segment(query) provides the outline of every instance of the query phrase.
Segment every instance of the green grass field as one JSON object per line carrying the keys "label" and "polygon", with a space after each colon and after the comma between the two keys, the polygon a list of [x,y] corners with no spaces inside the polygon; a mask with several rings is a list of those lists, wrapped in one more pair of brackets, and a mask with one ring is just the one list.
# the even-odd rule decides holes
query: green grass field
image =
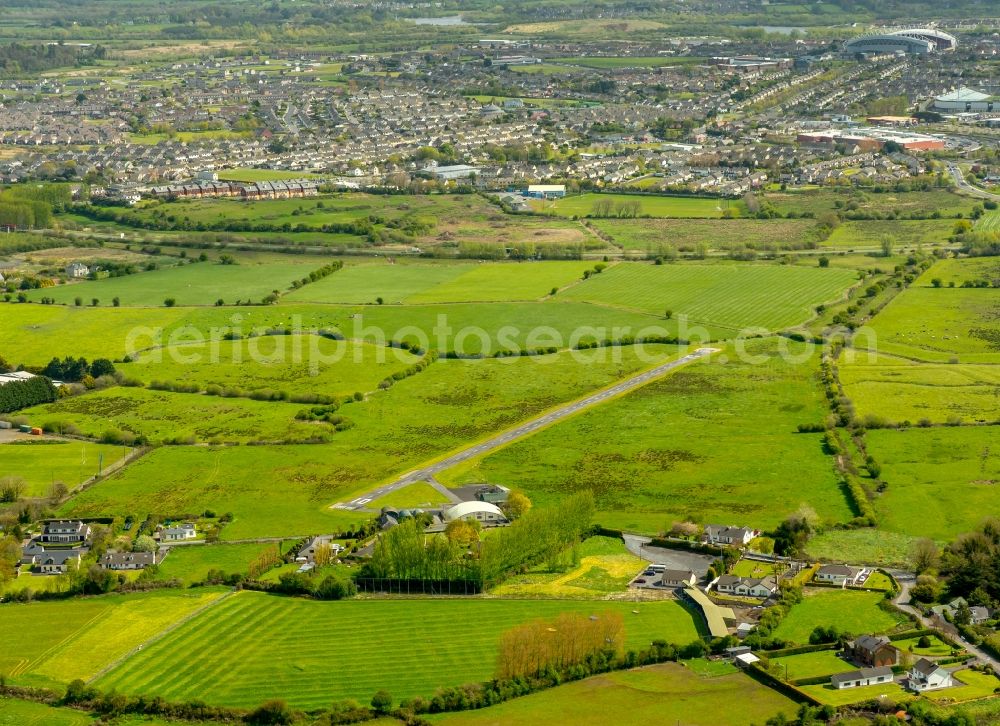
{"label": "green grass field", "polygon": [[[750,341],[746,352],[759,357],[753,362],[740,362],[730,348],[706,361],[691,364],[624,397],[556,425],[498,451],[439,475],[439,480],[457,484],[472,482],[516,482],[537,504],[555,505],[567,494],[584,489],[594,492],[598,508],[597,521],[607,526],[647,532],[667,530],[674,521],[735,521],[762,528],[773,526],[803,505],[811,506],[826,522],[845,521],[853,516],[833,474],[833,461],[823,452],[819,434],[796,434],[797,424],[824,419],[824,401],[813,378],[816,357],[794,364],[781,359],[774,340]],[[788,350],[793,354],[807,353],[804,346],[792,343]]]}
{"label": "green grass field", "polygon": [[[159,449],[68,502],[64,511],[80,516],[137,512],[195,513],[210,509],[233,512],[237,519],[223,530],[225,540],[259,536],[293,536],[321,533],[345,523],[356,523],[367,515],[328,509],[331,504],[349,499],[436,456],[537,414],[552,406],[583,395],[676,353],[670,346],[648,346],[649,361],[644,361],[633,348],[603,348],[590,363],[578,362],[569,352],[540,358],[464,361],[440,360],[424,371],[363,402],[345,405],[339,411],[356,426],[333,434],[331,443],[308,446],[174,447]],[[110,389],[103,394],[141,395],[148,404],[117,416],[102,413],[92,404],[99,393],[63,401],[57,416],[95,427],[132,424],[143,430],[181,432],[228,437],[259,436],[285,425],[304,432],[320,425],[289,421],[304,406],[131,389]],[[83,404],[87,417],[65,410],[67,404]],[[111,412],[119,400],[111,397],[105,404]],[[225,404],[238,404],[226,413]]]}
{"label": "green grass field", "polygon": [[1000,279],[1000,260],[994,257],[981,257],[979,258],[952,258],[940,260],[930,269],[920,276],[913,285],[919,287],[932,287],[935,279],[939,280],[942,286],[954,285],[961,286],[965,281],[982,280],[994,281]]}
{"label": "green grass field", "polygon": [[164,590],[130,595],[111,595],[95,598],[4,605],[0,610],[0,626],[5,634],[5,645],[0,657],[0,670],[11,683],[47,686],[54,684],[66,684],[76,678],[89,679],[139,645],[221,596],[223,589],[211,588],[197,591]]}
{"label": "green grass field", "polygon": [[934,635],[927,636],[931,643],[928,647],[920,647],[919,642],[920,638],[916,637],[893,641],[894,646],[903,651],[912,653],[916,656],[926,656],[932,658],[939,658],[949,656],[954,652],[952,647]]}
{"label": "green grass field", "polygon": [[414,364],[419,358],[406,350],[313,336],[275,335],[249,339],[176,346],[149,351],[140,355],[133,362],[117,365],[120,372],[149,384],[150,380],[200,384],[202,389],[211,384],[250,391],[263,389],[280,390],[296,394],[319,393],[334,396],[373,391],[383,379]]}
{"label": "green grass field", "polygon": [[304,287],[286,296],[291,301],[363,304],[375,303],[378,297],[388,304],[409,304],[459,302],[498,302],[539,299],[547,296],[552,288],[560,288],[579,279],[585,269],[592,267],[592,263],[578,262],[537,262],[516,264],[504,263],[482,264],[467,263],[451,264],[418,264],[402,265],[372,264],[352,266],[315,284]]}
{"label": "green grass field", "polygon": [[995,507],[996,487],[1000,482],[1000,452],[995,451],[996,427],[946,427],[900,431],[883,430],[867,432],[868,450],[882,465],[881,478],[888,482],[888,487],[876,502],[880,529],[917,537],[928,537],[944,541],[975,528]]}
{"label": "green grass field", "polygon": [[127,431],[146,436],[152,443],[191,438],[196,442],[243,443],[250,441],[283,442],[301,442],[333,435],[333,426],[294,419],[296,414],[304,408],[303,404],[257,401],[244,398],[229,398],[137,388],[114,387],[19,411],[35,426],[54,426],[59,431],[59,424],[73,423],[84,435],[99,438],[109,431]]}
{"label": "green grass field", "polygon": [[868,249],[880,251],[882,236],[890,236],[896,250],[905,247],[931,246],[945,244],[953,233],[954,220],[865,220],[846,222],[838,226],[822,246],[840,249]]}
{"label": "green grass field", "polygon": [[985,213],[975,224],[975,229],[989,231],[1000,229],[1000,211],[993,211]]}
{"label": "green grass field", "polygon": [[780,715],[791,716],[797,708],[792,701],[741,673],[735,673],[714,677],[703,677],[677,664],[668,663],[634,670],[607,674],[564,685],[481,710],[431,716],[432,722],[450,726],[527,726],[540,723],[570,723],[582,726],[602,726],[608,723],[610,714],[619,714],[631,724],[682,723],[686,726],[717,726],[721,708],[725,709],[725,723],[734,726],[747,726]]}
{"label": "green grass field", "polygon": [[628,202],[637,202],[640,206],[639,215],[653,217],[703,218],[722,218],[724,210],[729,209],[738,217],[742,209],[742,203],[723,199],[691,197],[679,197],[644,195],[583,193],[556,200],[531,202],[533,209],[537,212],[567,217],[586,217],[595,213],[595,204],[603,200],[615,203]]}
{"label": "green grass field", "polygon": [[246,574],[250,563],[264,551],[274,546],[272,543],[255,543],[251,544],[228,544],[185,546],[173,547],[158,566],[158,579],[167,580],[177,578],[185,585],[202,582],[210,570],[221,570],[228,574]]}
{"label": "green grass field", "polygon": [[0,726],[87,726],[96,720],[88,714],[67,708],[58,708],[49,706],[45,704],[0,697]]}
{"label": "green grass field", "polygon": [[222,170],[218,172],[219,179],[228,181],[243,182],[275,181],[307,179],[316,176],[307,172],[266,169],[244,168]]}
{"label": "green grass field", "polygon": [[340,698],[357,698],[365,702],[380,688],[388,688],[396,698],[433,694],[436,687],[485,680],[493,676],[498,636],[513,625],[536,618],[550,618],[561,612],[597,613],[609,610],[623,613],[627,647],[643,647],[656,638],[685,644],[698,636],[692,615],[675,602],[644,603],[490,600],[431,600],[322,602],[240,592],[146,648],[96,682],[99,687],[163,697],[173,701],[200,698],[212,703],[251,706],[270,698],[282,698],[302,708],[323,707]]}
{"label": "green grass field", "polygon": [[762,250],[798,249],[806,247],[816,223],[810,220],[782,220],[733,219],[725,220],[687,219],[629,220],[595,219],[588,222],[595,228],[608,235],[627,251],[639,251],[644,253],[661,254],[673,251],[695,252],[702,243],[712,250],[727,250],[745,247]]}
{"label": "green grass field", "polygon": [[0,477],[13,476],[23,478],[27,484],[24,495],[30,497],[47,496],[53,482],[63,482],[70,490],[97,473],[102,465],[105,470],[125,454],[122,447],[67,440],[45,439],[27,439],[19,442],[0,444]]}
{"label": "green grass field", "polygon": [[177,305],[211,305],[221,298],[228,303],[249,299],[256,303],[274,290],[285,291],[292,281],[307,276],[318,265],[292,262],[261,264],[220,265],[205,262],[163,268],[122,277],[82,282],[31,291],[28,296],[33,302],[47,296],[59,303],[72,305],[78,296],[87,307],[95,297],[101,306],[110,306],[116,296],[124,306],[162,306],[167,298],[173,298]]}
{"label": "green grass field", "polygon": [[774,632],[774,637],[798,644],[808,644],[810,635],[817,626],[834,626],[840,631],[856,635],[887,632],[903,621],[902,616],[897,616],[877,607],[877,603],[884,598],[882,594],[848,590],[807,588],[803,601],[793,607]]}
{"label": "green grass field", "polygon": [[605,305],[622,307],[659,315],[669,308],[675,316],[686,315],[694,322],[734,328],[757,327],[775,330],[801,323],[812,316],[815,305],[841,296],[856,278],[855,272],[842,270],[762,265],[696,264],[652,265],[641,262],[617,265],[568,290],[563,297]]}
{"label": "green grass field", "polygon": [[911,562],[911,551],[915,537],[876,529],[861,529],[845,530],[831,529],[811,538],[808,543],[807,550],[811,558],[834,561],[859,562],[885,566],[898,566],[909,567]]}
{"label": "green grass field", "polygon": [[944,190],[882,193],[824,188],[820,189],[797,190],[767,192],[764,196],[765,200],[781,212],[811,213],[817,216],[825,212],[843,209],[849,214],[852,204],[860,210],[886,214],[894,211],[904,217],[909,214],[930,215],[936,211],[945,217],[954,217],[959,211],[967,216],[975,205],[975,200]]}
{"label": "green grass field", "polygon": [[[821,704],[829,704],[837,707],[877,700],[884,695],[893,703],[904,703],[916,698],[897,683],[886,683],[874,685],[841,689],[835,689],[828,684],[810,685],[799,687],[802,691],[817,699]],[[852,667],[844,670],[854,670]]]}
{"label": "green grass field", "polygon": [[847,396],[852,399],[859,415],[873,414],[895,423],[909,421],[912,425],[924,420],[939,424],[958,419],[967,423],[984,423],[1000,421],[1000,396],[997,392],[1000,385],[1000,369],[995,365],[971,364],[966,365],[919,363],[886,355],[875,356],[874,360],[863,353],[852,362],[844,361],[839,366],[840,378]]}
{"label": "green grass field", "polygon": [[399,508],[426,507],[441,504],[447,504],[450,500],[443,494],[425,482],[417,482],[396,490],[367,504],[368,509],[377,510],[387,506]]}

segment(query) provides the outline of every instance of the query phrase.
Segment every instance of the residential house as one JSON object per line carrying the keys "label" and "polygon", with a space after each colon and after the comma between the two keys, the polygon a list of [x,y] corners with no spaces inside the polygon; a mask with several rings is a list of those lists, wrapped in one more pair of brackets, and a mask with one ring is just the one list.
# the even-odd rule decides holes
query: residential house
{"label": "residential house", "polygon": [[836,689],[842,689],[888,683],[893,682],[893,672],[891,667],[887,666],[872,668],[864,668],[854,671],[836,674],[831,677],[831,685]]}
{"label": "residential house", "polygon": [[107,552],[100,558],[99,563],[100,567],[106,570],[138,570],[143,569],[149,566],[158,564],[163,558],[155,552]]}
{"label": "residential house", "polygon": [[847,643],[845,652],[857,665],[871,667],[891,666],[897,664],[899,657],[899,650],[891,644],[890,639],[884,636],[865,635]]}
{"label": "residential house", "polygon": [[936,663],[925,658],[920,658],[911,668],[907,674],[907,687],[917,693],[949,687],[956,685],[951,673]]}
{"label": "residential house", "polygon": [[323,545],[328,545],[333,556],[337,555],[345,548],[339,543],[333,542],[334,535],[320,535],[310,539],[299,551],[296,557],[297,562],[315,563],[316,549]]}
{"label": "residential house", "polygon": [[721,575],[716,582],[716,590],[721,594],[728,594],[745,597],[759,598],[763,599],[772,596],[778,589],[777,580],[772,576],[761,578],[750,578],[731,575]]}
{"label": "residential house", "polygon": [[825,565],[816,572],[814,579],[818,582],[824,582],[842,586],[855,584],[863,570],[862,568],[857,568],[839,564],[833,564],[829,565]]}
{"label": "residential house", "polygon": [[40,547],[30,553],[27,547],[21,559],[21,563],[35,568],[42,574],[62,574],[79,568],[81,560],[82,551],[77,549],[44,550]]}
{"label": "residential house", "polygon": [[86,542],[91,534],[90,526],[78,520],[49,520],[44,522],[42,532],[37,538],[39,542],[51,544],[78,544]]}
{"label": "residential house", "polygon": [[194,523],[184,523],[178,526],[162,528],[158,533],[160,540],[165,542],[172,541],[180,541],[194,539],[197,535]]}
{"label": "residential house", "polygon": [[90,271],[88,266],[79,262],[72,262],[65,268],[66,275],[71,279],[81,279],[85,278],[89,275]]}
{"label": "residential house", "polygon": [[697,577],[691,570],[685,570],[665,569],[662,574],[661,579],[662,586],[675,588],[680,587],[692,587],[697,581]]}
{"label": "residential house", "polygon": [[756,534],[754,530],[744,527],[736,527],[721,525],[709,525],[705,527],[704,541],[711,544],[743,546],[747,544],[753,539]]}
{"label": "residential house", "polygon": [[976,625],[984,623],[991,618],[991,613],[988,608],[981,606],[970,606],[971,623]]}

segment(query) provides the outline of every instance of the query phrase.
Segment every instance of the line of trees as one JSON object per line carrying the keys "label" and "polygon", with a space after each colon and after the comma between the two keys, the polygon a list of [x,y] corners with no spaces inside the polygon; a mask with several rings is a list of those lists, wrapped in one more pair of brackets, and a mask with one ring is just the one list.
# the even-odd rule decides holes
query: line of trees
{"label": "line of trees", "polygon": [[589,617],[579,613],[562,613],[552,621],[538,620],[513,627],[502,634],[497,658],[496,678],[503,679],[538,675],[548,669],[564,669],[585,662],[587,657],[605,650],[617,655],[623,651],[624,633],[624,621],[621,613],[607,611],[598,616]]}
{"label": "line of trees", "polygon": [[90,364],[84,357],[76,358],[68,356],[61,361],[55,357],[50,361],[42,371],[43,375],[55,380],[70,382],[79,382],[87,376],[97,378],[108,375],[114,375],[116,369],[110,360],[103,358],[96,359]]}
{"label": "line of trees", "polygon": [[40,404],[55,401],[58,397],[58,392],[49,378],[38,376],[27,380],[8,383],[0,386],[0,413],[8,413]]}

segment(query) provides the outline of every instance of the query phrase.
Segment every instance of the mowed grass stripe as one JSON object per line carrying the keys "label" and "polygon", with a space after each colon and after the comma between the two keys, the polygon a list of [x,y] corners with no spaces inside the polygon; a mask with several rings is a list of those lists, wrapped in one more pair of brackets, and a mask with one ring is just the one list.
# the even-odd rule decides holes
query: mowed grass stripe
{"label": "mowed grass stripe", "polygon": [[673,265],[619,264],[566,291],[563,297],[605,305],[627,308],[660,315],[668,308],[676,315],[684,314],[694,321],[735,328],[755,326],[775,330],[803,322],[811,316],[815,306],[840,296],[856,280],[856,273],[846,270],[756,265]]}
{"label": "mowed grass stripe", "polygon": [[518,623],[567,611],[592,614],[610,610],[621,612],[626,622],[626,647],[639,648],[658,638],[685,644],[698,635],[693,616],[676,602],[632,603],[581,601],[439,600],[320,602],[243,592],[212,608],[133,657],[99,680],[98,686],[180,700],[199,698],[212,703],[248,706],[278,696],[301,708],[320,707],[340,698],[368,699],[378,688],[390,688],[396,698],[433,693],[437,687],[487,679],[492,675],[500,633]]}

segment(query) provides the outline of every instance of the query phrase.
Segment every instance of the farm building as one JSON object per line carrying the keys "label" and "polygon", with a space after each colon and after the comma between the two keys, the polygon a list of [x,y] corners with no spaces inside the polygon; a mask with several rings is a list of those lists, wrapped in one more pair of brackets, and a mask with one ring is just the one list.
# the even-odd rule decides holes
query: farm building
{"label": "farm building", "polygon": [[837,689],[841,689],[865,686],[893,682],[893,672],[891,667],[887,666],[873,668],[863,668],[859,670],[837,674],[831,676],[831,685]]}
{"label": "farm building", "polygon": [[711,636],[715,638],[729,636],[729,630],[726,624],[726,620],[735,620],[735,615],[732,608],[717,605],[698,589],[693,587],[688,587],[683,590],[684,595],[700,609],[704,617]]}
{"label": "farm building", "polygon": [[955,683],[951,673],[936,663],[925,658],[920,658],[907,673],[907,685],[910,690],[919,693],[925,691],[934,690],[953,686]]}

